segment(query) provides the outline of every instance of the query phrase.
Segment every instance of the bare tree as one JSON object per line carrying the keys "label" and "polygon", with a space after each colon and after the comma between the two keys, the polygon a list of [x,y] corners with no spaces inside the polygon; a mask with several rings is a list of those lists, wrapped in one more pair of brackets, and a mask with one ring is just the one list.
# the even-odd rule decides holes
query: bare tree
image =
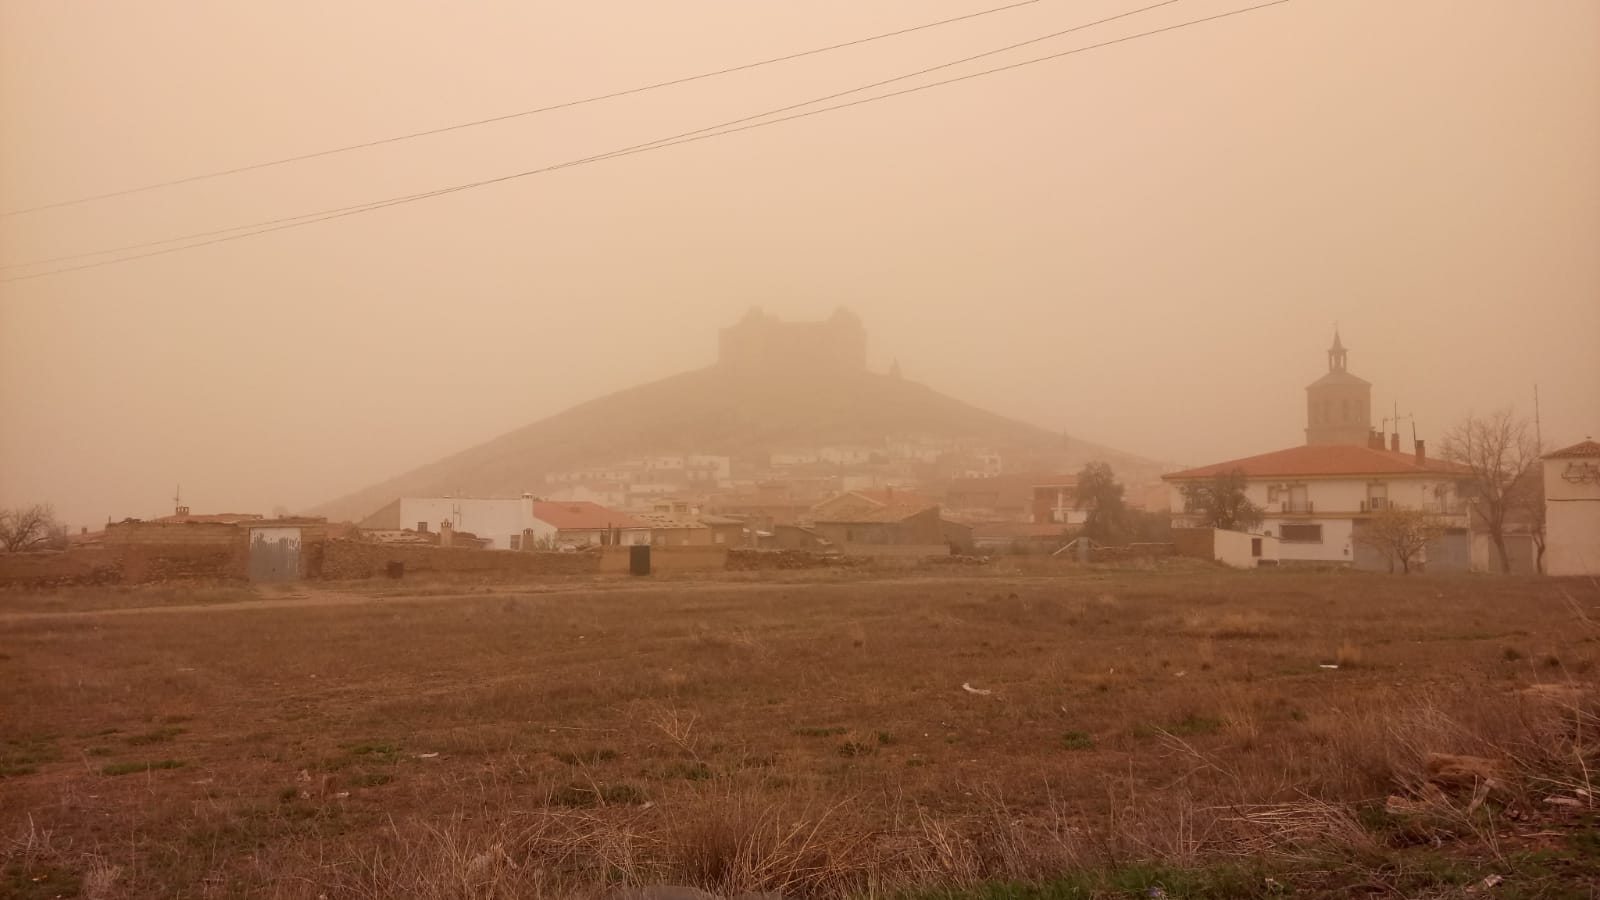
{"label": "bare tree", "polygon": [[1464,467],[1472,513],[1494,544],[1502,572],[1510,573],[1510,562],[1505,543],[1507,528],[1519,513],[1526,513],[1532,524],[1543,519],[1537,493],[1529,485],[1540,477],[1540,448],[1529,422],[1508,407],[1483,416],[1470,415],[1444,435],[1443,455],[1446,460]]}
{"label": "bare tree", "polygon": [[1357,543],[1370,547],[1386,556],[1389,562],[1389,571],[1393,573],[1395,562],[1399,562],[1405,574],[1409,574],[1411,566],[1421,556],[1429,541],[1444,533],[1444,525],[1434,516],[1424,511],[1396,506],[1387,506],[1369,518],[1365,525],[1355,531],[1353,538]]}
{"label": "bare tree", "polygon": [[9,552],[17,552],[41,549],[64,549],[66,544],[66,527],[57,520],[52,506],[45,504],[0,509],[0,549]]}

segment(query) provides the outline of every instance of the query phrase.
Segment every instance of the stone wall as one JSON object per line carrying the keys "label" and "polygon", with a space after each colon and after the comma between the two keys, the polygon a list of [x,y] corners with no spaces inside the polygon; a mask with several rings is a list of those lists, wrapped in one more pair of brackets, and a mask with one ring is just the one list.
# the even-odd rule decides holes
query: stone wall
{"label": "stone wall", "polygon": [[867,543],[840,543],[838,548],[845,556],[882,558],[915,559],[950,556],[952,551],[947,544],[889,544]]}
{"label": "stone wall", "polygon": [[105,549],[76,549],[66,552],[48,551],[0,554],[0,588],[26,588],[94,584],[113,584],[122,582],[121,555]]}
{"label": "stone wall", "polygon": [[800,550],[778,549],[774,550],[734,549],[728,552],[726,569],[740,571],[783,570],[864,566],[871,560],[864,557],[846,557],[838,555],[817,553]]}

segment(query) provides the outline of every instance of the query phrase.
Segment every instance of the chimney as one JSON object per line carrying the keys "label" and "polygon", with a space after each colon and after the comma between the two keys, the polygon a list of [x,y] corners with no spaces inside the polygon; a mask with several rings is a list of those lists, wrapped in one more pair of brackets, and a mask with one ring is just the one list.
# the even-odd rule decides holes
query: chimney
{"label": "chimney", "polygon": [[442,549],[452,547],[454,530],[453,522],[448,519],[440,521],[439,534],[439,545]]}
{"label": "chimney", "polygon": [[80,533],[81,535],[85,535],[89,534],[87,526],[82,526]]}
{"label": "chimney", "polygon": [[1418,466],[1422,466],[1426,464],[1425,441],[1418,438],[1415,442],[1415,460]]}
{"label": "chimney", "polygon": [[1382,432],[1372,428],[1369,432],[1368,448],[1371,449],[1380,450],[1384,449],[1384,440]]}
{"label": "chimney", "polygon": [[1391,439],[1390,450],[1393,452],[1400,452],[1400,436],[1398,432],[1391,433]]}

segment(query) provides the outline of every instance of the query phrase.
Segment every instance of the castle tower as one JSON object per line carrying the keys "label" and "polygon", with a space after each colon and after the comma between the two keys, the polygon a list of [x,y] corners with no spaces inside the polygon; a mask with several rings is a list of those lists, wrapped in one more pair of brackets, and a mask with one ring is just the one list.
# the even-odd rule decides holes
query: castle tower
{"label": "castle tower", "polygon": [[1371,431],[1371,384],[1347,371],[1347,352],[1336,328],[1333,344],[1327,352],[1328,370],[1326,374],[1307,387],[1307,413],[1306,444],[1311,445],[1367,445]]}

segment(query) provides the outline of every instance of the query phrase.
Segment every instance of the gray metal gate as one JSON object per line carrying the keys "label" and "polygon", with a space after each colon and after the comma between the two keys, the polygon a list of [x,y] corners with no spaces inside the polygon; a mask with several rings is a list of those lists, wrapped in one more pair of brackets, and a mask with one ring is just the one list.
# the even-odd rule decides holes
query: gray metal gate
{"label": "gray metal gate", "polygon": [[252,528],[250,533],[249,580],[266,582],[299,580],[300,573],[301,532],[299,528],[288,527]]}

